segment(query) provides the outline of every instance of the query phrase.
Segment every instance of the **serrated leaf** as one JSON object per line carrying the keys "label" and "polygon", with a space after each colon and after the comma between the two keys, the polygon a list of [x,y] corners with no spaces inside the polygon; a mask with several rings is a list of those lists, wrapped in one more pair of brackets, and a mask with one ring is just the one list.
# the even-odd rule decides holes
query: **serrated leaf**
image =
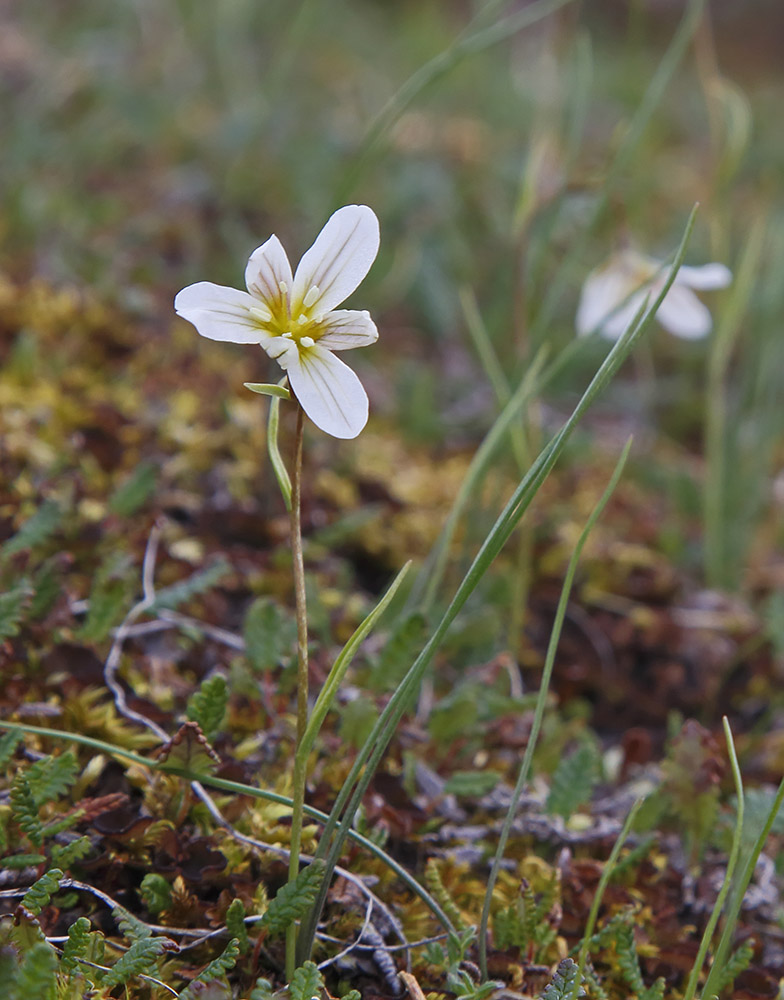
{"label": "serrated leaf", "polygon": [[105,579],[98,573],[89,598],[87,615],[83,624],[76,634],[77,639],[87,642],[100,642],[108,636],[112,628],[121,622],[127,610],[129,602],[129,586],[123,579]]}
{"label": "serrated leaf", "polygon": [[49,849],[52,863],[65,870],[69,869],[74,863],[84,858],[90,853],[92,846],[89,836],[79,836],[65,845],[51,844]]}
{"label": "serrated leaf", "polygon": [[593,743],[584,741],[571,753],[560,761],[552,777],[550,790],[545,805],[546,812],[550,815],[558,815],[568,820],[580,805],[590,800],[594,787],[599,775],[599,754]]}
{"label": "serrated leaf", "polygon": [[70,971],[76,968],[79,958],[85,958],[89,947],[91,932],[90,920],[86,917],[80,917],[68,928],[68,937],[63,946],[61,965],[65,971]]}
{"label": "serrated leaf", "polygon": [[62,796],[73,784],[79,771],[78,763],[73,752],[69,750],[57,756],[49,755],[38,760],[27,769],[26,777],[35,801],[38,806],[51,802]]}
{"label": "serrated leaf", "polygon": [[32,581],[33,594],[28,611],[29,620],[37,621],[45,617],[54,606],[62,590],[60,567],[57,557],[53,557],[45,562],[36,572]]}
{"label": "serrated leaf", "polygon": [[399,623],[384,646],[373,669],[371,676],[371,686],[377,690],[393,690],[398,684],[416,658],[424,642],[427,621],[422,612],[413,612]]}
{"label": "serrated leaf", "polygon": [[172,897],[171,886],[165,878],[157,873],[148,873],[143,878],[138,892],[149,912],[157,916],[161,911],[166,909],[171,905]]}
{"label": "serrated leaf", "polygon": [[56,983],[57,956],[52,946],[45,942],[36,942],[24,956],[17,973],[15,986],[17,995],[25,1000],[54,1000]]}
{"label": "serrated leaf", "polygon": [[17,532],[0,547],[0,564],[4,563],[12,556],[18,552],[36,548],[48,540],[58,527],[61,517],[60,507],[53,501],[45,501]]}
{"label": "serrated leaf", "polygon": [[252,667],[259,672],[266,672],[274,669],[291,658],[296,637],[296,626],[292,619],[270,598],[262,597],[253,602],[246,613],[243,630],[246,647],[246,655]]}
{"label": "serrated leaf", "polygon": [[173,738],[157,750],[157,756],[161,764],[173,768],[186,769],[201,774],[210,774],[220,762],[220,758],[210,745],[196,722],[188,722],[183,724]]}
{"label": "serrated leaf", "polygon": [[168,939],[157,937],[148,937],[134,941],[128,950],[111,968],[102,979],[101,986],[107,990],[121,984],[126,984],[131,979],[140,974],[150,974],[155,967],[156,959],[166,950],[171,949],[172,943]]}
{"label": "serrated leaf", "polygon": [[108,501],[109,511],[121,517],[129,517],[141,508],[155,490],[158,470],[156,465],[149,461],[141,461],[127,480],[118,487]]}
{"label": "serrated leaf", "polygon": [[[236,960],[239,954],[239,945],[237,939],[231,939],[221,955],[210,963],[196,978],[195,982],[207,984],[221,977],[236,964]],[[178,1000],[195,1000],[196,995],[192,983],[178,994]]]}
{"label": "serrated leaf", "polygon": [[212,588],[220,580],[230,572],[231,568],[227,561],[223,559],[218,559],[212,565],[195,573],[183,581],[158,591],[156,599],[147,610],[151,615],[162,609],[172,610]]}
{"label": "serrated leaf", "polygon": [[63,877],[63,871],[58,868],[53,868],[47,872],[34,883],[23,897],[22,904],[33,916],[38,916],[43,908],[48,905],[52,895],[58,892],[60,881]]}
{"label": "serrated leaf", "polygon": [[[541,995],[540,1000],[571,1000],[579,971],[577,963],[571,958],[565,958],[559,964],[553,979]],[[576,996],[580,998],[585,997],[585,989],[580,984]]]}
{"label": "serrated leaf", "polygon": [[189,700],[186,713],[189,720],[196,723],[201,729],[208,741],[212,740],[221,729],[225,718],[228,701],[228,691],[225,678],[221,674],[217,674],[207,678],[201,683],[199,690],[194,693]]}
{"label": "serrated leaf", "polygon": [[275,991],[271,982],[263,977],[258,977],[253,989],[250,994],[249,1000],[275,1000]]}
{"label": "serrated leaf", "polygon": [[150,927],[121,906],[116,906],[113,911],[113,915],[122,934],[133,942],[149,939],[152,935],[152,931]]}
{"label": "serrated leaf", "polygon": [[324,987],[324,980],[317,966],[311,960],[295,970],[289,985],[290,1000],[311,1000],[315,996],[319,996]]}
{"label": "serrated leaf", "polygon": [[10,797],[13,817],[18,826],[27,836],[34,847],[40,848],[43,843],[43,828],[38,813],[38,807],[32,793],[29,782],[23,772],[19,771],[14,777],[11,788]]}
{"label": "serrated leaf", "polygon": [[231,937],[237,939],[240,950],[244,953],[248,951],[250,947],[250,942],[245,923],[245,909],[243,903],[239,898],[235,898],[228,907],[226,915],[226,927],[228,932]]}
{"label": "serrated leaf", "polygon": [[14,755],[18,744],[21,742],[22,736],[18,731],[10,730],[0,735],[0,767],[5,767],[10,761]]}
{"label": "serrated leaf", "polygon": [[14,588],[0,595],[0,641],[18,635],[22,621],[33,594],[33,590],[27,580],[23,580]]}
{"label": "serrated leaf", "polygon": [[317,859],[300,871],[294,881],[284,884],[271,901],[260,923],[271,935],[284,933],[291,924],[302,917],[312,906],[321,883],[325,867],[324,860]]}

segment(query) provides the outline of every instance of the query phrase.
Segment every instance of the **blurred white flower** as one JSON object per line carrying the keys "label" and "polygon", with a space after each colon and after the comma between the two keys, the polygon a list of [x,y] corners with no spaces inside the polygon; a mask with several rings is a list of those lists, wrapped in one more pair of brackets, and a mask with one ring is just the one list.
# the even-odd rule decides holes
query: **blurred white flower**
{"label": "blurred white flower", "polygon": [[[614,254],[606,264],[590,273],[583,286],[576,318],[577,335],[587,335],[595,330],[608,339],[617,340],[623,334],[648,296],[653,300],[658,296],[667,278],[668,268],[661,262],[628,248]],[[657,311],[656,318],[670,333],[685,339],[698,339],[707,335],[713,326],[709,310],[691,290],[711,290],[725,287],[733,280],[730,270],[721,263],[711,263],[699,267],[681,266],[673,283]]]}
{"label": "blurred white flower", "polygon": [[373,344],[379,335],[368,312],[334,308],[354,291],[370,269],[379,248],[379,224],[374,212],[367,206],[350,205],[334,212],[312,246],[300,260],[294,275],[288,257],[275,234],[251,254],[245,273],[247,292],[204,281],[188,286],[177,294],[174,304],[176,313],[192,323],[201,335],[214,340],[245,344],[258,344],[286,370],[291,388],[311,420],[325,432],[339,438],[353,438],[364,428],[368,417],[368,398],[356,374],[331,352]]}

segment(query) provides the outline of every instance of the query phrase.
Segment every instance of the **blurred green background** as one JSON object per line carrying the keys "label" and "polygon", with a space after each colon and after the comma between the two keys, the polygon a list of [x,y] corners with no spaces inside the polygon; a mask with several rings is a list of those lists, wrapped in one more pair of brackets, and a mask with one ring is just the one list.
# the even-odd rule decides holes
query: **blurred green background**
{"label": "blurred green background", "polygon": [[[131,319],[125,346],[145,344],[147,364],[165,365],[173,335],[172,298],[180,287],[203,278],[237,286],[249,252],[275,231],[296,261],[334,207],[351,201],[371,204],[381,220],[382,252],[354,302],[373,311],[381,331],[379,346],[352,359],[368,385],[374,418],[397,428],[408,442],[442,450],[478,442],[497,412],[497,402],[468,334],[463,302],[473,297],[499,364],[514,386],[542,344],[553,358],[573,344],[575,304],[586,275],[626,241],[663,258],[675,248],[694,202],[701,207],[687,262],[723,261],[744,279],[708,299],[721,336],[686,344],[656,328],[573,450],[576,462],[634,428],[641,435],[637,455],[665,448],[662,459],[637,470],[653,490],[673,495],[686,518],[706,512],[714,553],[709,582],[740,586],[761,520],[769,516],[774,476],[782,463],[784,196],[784,137],[779,120],[784,92],[779,48],[784,12],[776,1],[685,3],[674,0],[484,3],[425,0],[331,2],[138,0],[111,5],[73,0],[5,4],[0,9],[0,115],[2,122],[0,265],[11,282],[82,288]],[[575,349],[529,419],[546,435],[560,420],[606,351],[606,343],[590,339]],[[245,349],[202,343],[193,346],[200,366],[236,370]],[[2,356],[19,356],[18,330],[7,321]],[[206,410],[236,393],[236,382],[226,382],[203,402]],[[254,357],[247,378],[264,377],[262,359]],[[781,540],[781,524],[764,535],[766,547]],[[54,363],[39,351],[34,364]]]}

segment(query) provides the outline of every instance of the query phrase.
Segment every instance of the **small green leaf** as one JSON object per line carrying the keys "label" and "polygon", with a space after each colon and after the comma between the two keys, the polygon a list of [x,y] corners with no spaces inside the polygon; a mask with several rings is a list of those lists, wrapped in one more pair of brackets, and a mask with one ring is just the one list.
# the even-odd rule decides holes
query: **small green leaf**
{"label": "small green leaf", "polygon": [[289,988],[291,1000],[311,1000],[314,996],[318,997],[324,986],[323,978],[317,966],[312,961],[308,961],[294,971]]}
{"label": "small green leaf", "polygon": [[58,868],[53,868],[47,872],[32,885],[23,898],[22,905],[34,916],[40,915],[41,910],[48,905],[52,895],[58,891],[60,881],[63,877],[63,871]]}
{"label": "small green leaf", "polygon": [[157,475],[157,468],[155,464],[149,461],[142,461],[128,478],[114,492],[107,503],[111,512],[121,517],[127,517],[135,513],[147,500],[155,490]]}
{"label": "small green leaf", "polygon": [[27,580],[23,580],[16,587],[0,595],[0,641],[18,634],[20,629],[20,624],[23,618],[33,592]]}
{"label": "small green leaf", "polygon": [[545,805],[546,812],[550,815],[559,815],[565,819],[569,819],[579,806],[591,798],[594,786],[599,777],[600,759],[598,750],[594,744],[586,740],[578,746],[575,751],[560,761],[552,777],[550,790]]}
{"label": "small green leaf", "polygon": [[229,564],[224,558],[219,558],[209,566],[193,574],[184,580],[158,591],[157,597],[147,610],[151,614],[164,609],[175,609],[186,602],[210,589],[232,570]]}
{"label": "small green leaf", "polygon": [[188,719],[198,724],[208,741],[212,741],[222,727],[226,714],[228,699],[228,691],[225,678],[218,673],[203,680],[198,690],[190,698],[187,707],[187,715]]}
{"label": "small green leaf", "polygon": [[139,892],[147,908],[152,914],[156,915],[171,905],[171,887],[168,881],[160,874],[151,872],[145,875],[140,885]]}
{"label": "small green leaf", "polygon": [[235,898],[229,906],[226,915],[226,927],[229,935],[237,940],[241,952],[246,953],[250,947],[250,943],[244,919],[245,917],[245,909],[243,903],[239,898]]}
{"label": "small green leaf", "polygon": [[242,384],[252,392],[264,395],[290,400],[291,396],[289,389],[281,385],[276,384],[258,383],[252,383],[246,382]]}
{"label": "small green leaf", "polygon": [[286,612],[271,598],[261,597],[254,601],[248,609],[244,622],[243,631],[246,647],[246,655],[251,665],[256,671],[263,672],[273,670],[292,658],[296,639],[296,624]]}
{"label": "small green leaf", "polygon": [[59,525],[61,518],[61,512],[59,507],[54,501],[45,501],[38,509],[21,527],[17,532],[0,547],[0,564],[4,562],[17,552],[35,548],[49,539]]}
{"label": "small green leaf", "polygon": [[296,920],[301,918],[313,904],[322,879],[325,867],[323,860],[317,859],[300,871],[294,881],[284,884],[270,903],[261,922],[270,934],[282,934]]}

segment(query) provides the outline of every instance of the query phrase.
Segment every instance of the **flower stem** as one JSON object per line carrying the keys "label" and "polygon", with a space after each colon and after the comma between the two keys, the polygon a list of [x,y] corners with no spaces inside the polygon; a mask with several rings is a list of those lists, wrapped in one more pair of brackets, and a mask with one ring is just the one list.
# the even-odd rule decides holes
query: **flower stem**
{"label": "flower stem", "polygon": [[[289,882],[295,880],[298,874],[306,780],[306,762],[299,750],[306,731],[308,719],[308,636],[306,595],[301,527],[301,478],[304,430],[304,412],[298,403],[294,455],[291,485],[290,533],[295,591],[298,663],[297,674],[297,730],[292,793],[293,800],[289,868]],[[295,970],[296,964],[295,950],[296,946],[297,926],[294,922],[287,930],[286,943],[286,971],[289,982]]]}

